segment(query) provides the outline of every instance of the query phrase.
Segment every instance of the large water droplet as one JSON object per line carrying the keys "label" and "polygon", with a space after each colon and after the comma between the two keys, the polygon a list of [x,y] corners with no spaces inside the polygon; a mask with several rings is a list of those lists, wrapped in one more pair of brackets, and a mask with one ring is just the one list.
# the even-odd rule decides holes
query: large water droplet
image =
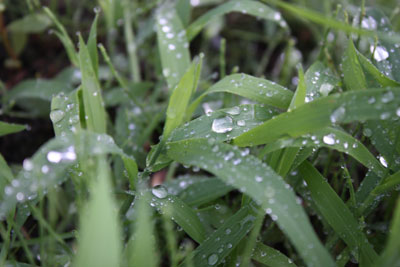
{"label": "large water droplet", "polygon": [[50,118],[53,123],[56,123],[62,120],[63,119],[65,114],[64,111],[57,109],[56,110],[52,110],[50,113]]}
{"label": "large water droplet", "polygon": [[325,135],[323,138],[323,142],[326,144],[331,145],[335,144],[335,139],[333,134],[328,134],[330,135]]}
{"label": "large water droplet", "polygon": [[[370,49],[371,53],[373,52],[374,59],[378,62],[379,62],[388,58],[389,56],[389,54],[385,47],[381,46],[377,46],[376,49],[373,44],[372,46],[371,44]],[[375,51],[373,50],[375,49]]]}
{"label": "large water droplet", "polygon": [[165,187],[160,185],[153,187],[152,190],[152,194],[158,198],[162,199],[167,197],[168,193]]}
{"label": "large water droplet", "polygon": [[340,107],[333,111],[330,117],[331,122],[334,123],[340,122],[340,121],[344,119],[346,110],[345,109],[342,105],[341,107]]}
{"label": "large water droplet", "polygon": [[379,160],[382,165],[386,168],[388,167],[388,164],[386,160],[383,156],[379,156]]}
{"label": "large water droplet", "polygon": [[59,163],[62,159],[62,153],[55,151],[52,151],[48,152],[47,156],[47,160],[50,162],[55,163]]}
{"label": "large water droplet", "polygon": [[390,91],[389,91],[383,95],[381,99],[381,100],[383,103],[387,103],[391,102],[394,98],[394,94]]}
{"label": "large water droplet", "polygon": [[211,254],[208,258],[208,264],[211,265],[215,265],[218,261],[218,255],[216,254]]}
{"label": "large water droplet", "polygon": [[327,96],[332,90],[333,89],[333,85],[328,83],[323,83],[320,88],[319,90],[320,92],[323,96]]}
{"label": "large water droplet", "polygon": [[215,119],[214,120],[212,124],[212,131],[216,132],[217,133],[224,133],[232,131],[233,127],[233,121],[231,117],[227,116],[226,117]]}
{"label": "large water droplet", "polygon": [[234,107],[225,111],[227,113],[231,115],[236,115],[240,114],[240,108],[237,106]]}

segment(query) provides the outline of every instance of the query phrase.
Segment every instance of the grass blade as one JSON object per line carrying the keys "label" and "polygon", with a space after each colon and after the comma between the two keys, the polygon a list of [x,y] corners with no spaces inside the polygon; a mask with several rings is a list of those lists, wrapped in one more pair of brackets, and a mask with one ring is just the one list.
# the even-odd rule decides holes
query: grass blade
{"label": "grass blade", "polygon": [[189,45],[187,40],[185,31],[179,17],[176,13],[175,8],[168,5],[163,5],[158,11],[156,18],[157,22],[157,33],[158,47],[161,59],[162,71],[165,78],[170,89],[173,89],[179,82],[189,67],[190,63],[190,58]]}
{"label": "grass blade", "polygon": [[79,103],[78,94],[79,90],[75,90],[67,95],[61,93],[53,97],[51,103],[51,107],[50,118],[53,124],[53,129],[56,136],[61,136],[66,134],[75,133],[81,129],[79,114]]}
{"label": "grass blade", "polygon": [[346,244],[356,252],[360,254],[360,259],[358,260],[370,265],[373,263],[377,256],[376,252],[375,252],[364,233],[360,230],[359,225],[349,209],[346,205],[325,180],[325,178],[309,163],[306,161],[300,165],[299,170],[303,178],[307,182],[307,187],[310,191],[314,202],[323,216],[329,224]]}
{"label": "grass blade", "polygon": [[362,143],[345,132],[334,128],[329,127],[316,131],[298,138],[292,139],[284,138],[286,139],[281,139],[273,143],[269,144],[263,152],[265,153],[269,153],[285,147],[326,147],[331,149],[335,149],[341,152],[348,154],[365,166],[381,176],[386,172],[385,168],[369,151]]}
{"label": "grass blade", "polygon": [[350,37],[347,48],[344,55],[342,65],[343,65],[344,81],[345,85],[348,90],[356,90],[368,88],[367,87],[365,76],[358,59],[357,54],[352,40]]}
{"label": "grass blade", "polygon": [[189,109],[190,111],[194,111],[195,109],[205,96],[211,93],[221,92],[225,92],[238,95],[258,102],[282,109],[286,109],[289,105],[293,95],[291,91],[273,82],[263,79],[244,74],[234,74],[225,77],[217,83],[212,86],[192,103]]}
{"label": "grass blade", "polygon": [[[390,88],[386,89],[378,89],[360,90],[327,96],[305,104],[298,108],[290,112],[283,113],[234,139],[235,144],[241,146],[256,145],[269,143],[288,136],[293,137],[297,137],[326,127],[334,123],[345,123],[355,121],[375,120],[384,117],[384,119],[396,118],[396,111],[400,103],[400,92],[399,88]],[[387,102],[384,97],[385,94],[392,94],[394,98]],[[381,112],[368,112],[373,107]]]}
{"label": "grass blade", "polygon": [[177,127],[184,122],[186,111],[189,104],[190,99],[197,87],[198,82],[202,64],[202,56],[200,56],[199,62],[193,62],[182,78],[177,86],[173,91],[170,98],[166,114],[167,115],[163,134],[164,134],[164,138],[168,138],[171,132]]}
{"label": "grass blade", "polygon": [[256,158],[250,155],[243,157],[238,149],[223,143],[212,145],[205,139],[191,139],[191,140],[169,143],[168,156],[176,161],[185,164],[198,166],[212,173],[229,185],[239,189],[267,209],[267,213],[277,222],[281,229],[285,232],[307,264],[319,266],[334,266],[333,261],[316,236],[303,209],[296,202],[294,193],[287,188],[285,182],[273,170]]}
{"label": "grass blade", "polygon": [[[46,189],[54,187],[62,183],[68,178],[66,170],[78,163],[78,159],[85,159],[91,156],[110,154],[114,154],[123,157],[130,158],[129,165],[126,169],[130,170],[130,174],[137,173],[137,167],[132,158],[124,153],[114,142],[110,136],[103,134],[97,134],[92,132],[82,131],[75,135],[67,135],[54,138],[41,147],[35,155],[30,159],[26,159],[23,164],[23,169],[19,172],[17,177],[14,182],[9,185],[5,191],[6,193],[0,204],[0,219],[3,219],[14,206],[18,203],[23,203],[36,199],[39,191],[46,192]],[[136,177],[130,177],[130,179],[136,179]]]}
{"label": "grass blade", "polygon": [[192,253],[188,258],[191,258],[195,266],[207,266],[214,265],[216,266],[223,261],[226,256],[232,251],[250,230],[254,224],[255,216],[254,211],[247,205],[243,207],[232,216],[203,242]]}
{"label": "grass blade", "polygon": [[22,131],[26,129],[26,126],[24,125],[16,124],[12,123],[8,123],[0,121],[0,136],[8,135],[9,134],[16,133]]}
{"label": "grass blade", "polygon": [[265,265],[273,267],[294,267],[296,266],[290,258],[283,254],[279,251],[275,249],[260,243],[257,243],[252,255],[252,259]]}
{"label": "grass blade", "polygon": [[90,57],[89,51],[83,40],[80,35],[79,50],[79,59],[80,67],[82,74],[82,86],[84,109],[86,123],[87,129],[99,133],[106,133],[106,113],[105,111],[101,93],[100,85],[93,68],[93,64]]}
{"label": "grass blade", "polygon": [[63,44],[69,58],[69,59],[73,65],[78,66],[79,66],[79,60],[76,52],[75,47],[67,32],[64,27],[58,20],[49,8],[45,7],[43,8],[46,14],[48,15],[55,25],[58,31],[56,34],[59,38]]}
{"label": "grass blade", "polygon": [[288,27],[286,23],[283,19],[280,13],[263,4],[259,2],[247,0],[240,1],[229,1],[221,5],[220,5],[204,14],[191,24],[188,27],[186,31],[188,40],[193,40],[196,36],[206,25],[219,17],[232,12],[240,12],[248,14],[265,20],[274,22],[285,28]]}
{"label": "grass blade", "polygon": [[163,213],[169,214],[170,213],[174,221],[192,238],[197,242],[200,243],[205,239],[205,231],[203,226],[196,214],[195,211],[179,198],[175,196],[168,193],[166,188],[162,186],[158,186],[151,189],[152,195],[151,199],[149,194],[146,200],[153,207],[154,207],[159,211]]}
{"label": "grass blade", "polygon": [[[125,254],[128,258],[129,266],[145,266],[154,267],[158,266],[158,257],[156,253],[156,241],[153,234],[154,228],[154,223],[151,216],[152,214],[151,210],[146,202],[143,198],[138,198],[135,205],[137,208],[137,214],[138,214],[134,223],[134,233],[128,244],[126,249]],[[144,193],[148,195],[148,192]]]}
{"label": "grass blade", "polygon": [[96,13],[95,19],[93,21],[90,31],[87,43],[87,46],[92,64],[93,69],[97,79],[98,79],[98,75],[99,63],[97,49],[97,25],[99,13]]}
{"label": "grass blade", "polygon": [[383,252],[377,262],[375,266],[380,266],[385,267],[396,266],[400,265],[399,249],[400,245],[400,199],[398,199],[396,207],[394,211],[389,238],[386,246]]}
{"label": "grass blade", "polygon": [[110,181],[108,165],[104,158],[100,158],[97,162],[97,180],[92,184],[91,197],[80,220],[80,235],[77,254],[74,261],[74,266],[78,267],[97,266],[119,266],[121,259],[122,244],[121,243],[121,232],[115,207],[114,200],[110,192],[111,185]]}

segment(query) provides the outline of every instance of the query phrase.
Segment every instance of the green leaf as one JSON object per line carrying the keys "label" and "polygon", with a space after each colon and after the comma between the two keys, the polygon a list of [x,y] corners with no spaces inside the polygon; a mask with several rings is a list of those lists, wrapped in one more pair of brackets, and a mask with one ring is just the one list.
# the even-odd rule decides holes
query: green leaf
{"label": "green leaf", "polygon": [[173,91],[170,98],[166,114],[166,120],[163,134],[165,138],[168,138],[170,134],[173,130],[184,122],[186,111],[189,104],[190,99],[195,90],[196,90],[201,70],[202,62],[201,56],[199,62],[193,62],[182,78],[179,83]]}
{"label": "green leaf", "polygon": [[7,26],[7,30],[11,32],[26,33],[26,34],[33,33],[40,33],[47,29],[52,23],[52,22],[49,17],[45,14],[41,13],[35,13],[33,14],[29,14],[20,19],[16,20],[15,20],[8,25]]}
{"label": "green leaf", "polygon": [[0,136],[2,136],[10,134],[15,133],[22,131],[26,129],[26,126],[24,125],[9,123],[4,122],[0,121]]}
{"label": "green leaf", "polygon": [[400,247],[400,198],[398,198],[396,207],[394,211],[390,232],[386,247],[378,260],[375,266],[379,266],[386,267],[396,266],[400,265],[399,249]]}
{"label": "green leaf", "polygon": [[376,81],[383,87],[399,87],[400,83],[395,81],[388,77],[374,66],[370,60],[368,59],[358,51],[356,50],[359,63],[360,63],[364,71],[367,82],[370,80]]}
{"label": "green leaf", "polygon": [[58,31],[55,33],[60,40],[63,44],[69,58],[72,64],[76,66],[79,66],[79,61],[75,48],[74,43],[73,43],[64,27],[55,16],[49,8],[45,7],[43,9],[50,19],[52,20],[56,27]]}
{"label": "green leaf", "polygon": [[231,12],[240,12],[248,14],[265,20],[270,21],[277,23],[282,27],[286,28],[287,26],[280,13],[263,4],[259,2],[247,0],[236,1],[234,0],[220,5],[201,16],[195,21],[189,25],[186,31],[187,35],[189,41],[194,39],[196,36],[207,24],[220,17]]}
{"label": "green leaf", "polygon": [[189,109],[192,113],[205,96],[211,93],[221,92],[225,92],[238,95],[274,107],[285,109],[288,107],[293,96],[293,93],[289,90],[273,82],[263,79],[244,74],[233,74],[226,77],[212,86],[194,101],[193,102]]}
{"label": "green leaf", "polygon": [[[154,237],[154,221],[151,216],[152,214],[151,210],[147,202],[146,204],[145,198],[151,196],[147,196],[144,198],[138,198],[135,205],[137,214],[134,224],[133,231],[134,233],[129,241],[127,246],[125,250],[125,254],[127,257],[129,262],[129,266],[145,266],[154,267],[158,266],[158,255],[156,252],[157,247],[156,245],[156,241]],[[149,194],[147,191],[145,194]]]}
{"label": "green leaf", "polygon": [[239,189],[244,193],[248,195],[265,208],[267,213],[276,221],[282,230],[292,242],[307,264],[318,266],[334,266],[333,261],[318,239],[309,222],[308,218],[300,205],[296,203],[296,199],[294,193],[288,189],[283,179],[279,176],[269,167],[253,156],[249,155],[243,157],[240,150],[227,144],[218,144],[212,145],[205,139],[192,139],[178,142],[169,143],[168,156],[172,159],[183,164],[198,166],[212,173],[229,185]]}
{"label": "green leaf", "polygon": [[[6,187],[4,196],[0,204],[0,219],[3,219],[14,206],[18,203],[23,203],[27,201],[35,200],[39,191],[46,192],[46,189],[60,185],[69,177],[68,172],[69,168],[77,164],[80,159],[86,159],[93,156],[109,154],[114,154],[123,157],[131,158],[131,160],[126,162],[130,164],[126,169],[128,170],[137,169],[128,173],[133,175],[138,170],[134,159],[127,155],[116,145],[111,137],[105,134],[98,134],[86,131],[81,131],[73,135],[69,134],[57,137],[49,141],[38,150],[31,159],[26,159],[23,164],[23,169],[19,172],[15,181]],[[132,180],[138,177],[128,177]]]}
{"label": "green leaf", "polygon": [[307,93],[306,94],[305,103],[310,102],[318,98],[326,96],[339,84],[340,80],[337,76],[334,75],[332,71],[321,62],[320,61],[316,61],[309,67],[305,74],[305,80]]}
{"label": "green leaf", "polygon": [[269,153],[285,147],[326,147],[331,149],[335,149],[339,151],[350,155],[365,166],[381,176],[385,173],[385,168],[379,162],[360,141],[343,131],[335,128],[328,127],[297,138],[292,139],[288,138],[282,139],[267,145],[263,153]]}
{"label": "green leaf", "polygon": [[190,63],[190,59],[189,44],[187,40],[185,31],[174,7],[169,4],[162,5],[156,14],[157,26],[157,34],[158,48],[161,59],[162,71],[170,89],[173,89],[179,82],[189,67]]}
{"label": "green leaf", "polygon": [[179,198],[175,196],[168,193],[167,189],[163,186],[158,186],[151,189],[152,197],[147,195],[146,201],[150,203],[151,206],[156,208],[159,211],[163,213],[170,214],[175,222],[192,238],[197,242],[200,243],[205,239],[205,232],[204,228],[202,224],[197,216],[195,211]]}
{"label": "green leaf", "polygon": [[3,197],[5,190],[6,185],[11,182],[14,178],[14,176],[12,172],[7,163],[1,154],[0,155],[0,198],[4,198]]}
{"label": "green leaf", "polygon": [[119,266],[121,261],[122,242],[121,231],[119,224],[115,201],[112,196],[110,191],[111,185],[108,164],[104,158],[100,158],[97,162],[97,176],[92,185],[90,199],[80,219],[79,240],[77,254],[74,261],[74,266],[78,267],[97,266]]}
{"label": "green leaf", "polygon": [[367,87],[365,76],[359,61],[357,55],[352,39],[350,37],[348,44],[348,46],[343,57],[342,65],[343,67],[344,82],[348,90],[355,90],[366,89]]}
{"label": "green leaf", "polygon": [[[192,254],[188,256],[196,267],[199,266],[207,266],[214,265],[216,266],[223,261],[238,244],[250,230],[254,224],[255,216],[254,210],[250,206],[246,205],[225,221],[223,225],[221,226],[214,232],[192,252]],[[190,260],[187,259],[186,262]]]}
{"label": "green leaf", "polygon": [[179,198],[186,203],[191,206],[199,206],[208,203],[225,195],[234,188],[227,185],[217,178],[210,178],[208,179],[200,179],[194,182],[188,186],[179,194]]}
{"label": "green leaf", "polygon": [[311,191],[311,196],[322,215],[339,236],[351,249],[360,254],[360,260],[368,265],[372,264],[377,256],[377,255],[367,238],[361,230],[358,223],[347,206],[325,180],[325,178],[309,163],[306,160],[299,168],[300,173],[307,184],[307,188]]}
{"label": "green leaf", "polygon": [[82,74],[82,86],[84,109],[86,123],[87,129],[95,132],[102,133],[106,133],[106,113],[104,108],[104,104],[102,98],[100,85],[93,68],[93,64],[90,57],[88,49],[80,35],[79,48],[79,59],[80,67]]}
{"label": "green leaf", "polygon": [[[281,114],[234,139],[235,144],[241,146],[256,145],[269,143],[277,140],[283,137],[297,137],[326,127],[334,123],[346,123],[354,121],[359,121],[396,118],[396,114],[400,101],[400,92],[399,88],[389,88],[385,89],[375,89],[351,91],[346,93],[330,95],[305,104],[292,111]],[[384,98],[385,94],[392,94],[394,98],[389,101]],[[377,110],[377,112],[370,112],[371,109]]]}
{"label": "green leaf", "polygon": [[58,81],[57,79],[46,80],[44,79],[29,79],[23,81],[19,83],[14,87],[12,89],[6,96],[6,100],[10,102],[11,101],[16,101],[30,99],[39,99],[47,101],[51,101],[53,95],[63,92],[66,93],[72,90],[71,84],[66,83],[62,81]]}
{"label": "green leaf", "polygon": [[265,245],[261,243],[257,243],[252,255],[252,259],[265,265],[275,267],[294,267],[296,266],[290,258],[283,254],[279,251],[271,247]]}
{"label": "green leaf", "polygon": [[64,135],[68,133],[75,133],[81,129],[79,114],[79,107],[78,90],[75,90],[67,95],[61,93],[53,97],[51,103],[51,107],[50,118],[53,124],[53,128],[56,136]]}
{"label": "green leaf", "polygon": [[97,45],[97,24],[99,13],[96,13],[95,19],[93,21],[87,43],[87,46],[91,60],[93,67],[94,72],[97,78],[99,77],[98,74],[99,64],[98,60]]}

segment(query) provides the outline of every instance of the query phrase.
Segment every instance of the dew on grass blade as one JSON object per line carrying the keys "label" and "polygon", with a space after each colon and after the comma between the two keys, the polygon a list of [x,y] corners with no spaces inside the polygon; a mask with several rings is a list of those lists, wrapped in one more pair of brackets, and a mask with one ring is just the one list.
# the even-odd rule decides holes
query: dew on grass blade
{"label": "dew on grass blade", "polygon": [[216,132],[217,133],[226,133],[232,131],[233,127],[233,121],[231,117],[227,116],[224,117],[215,119],[214,120],[212,124],[212,131]]}
{"label": "dew on grass blade", "polygon": [[216,254],[211,254],[208,258],[208,264],[212,266],[216,264],[218,261],[218,255]]}
{"label": "dew on grass blade", "polygon": [[152,190],[152,194],[158,198],[162,199],[167,197],[168,193],[168,192],[164,186],[160,185],[153,187]]}
{"label": "dew on grass blade", "polygon": [[330,117],[330,121],[333,123],[337,123],[344,119],[346,110],[342,105],[341,107],[340,107],[333,111]]}
{"label": "dew on grass blade", "polygon": [[60,121],[64,118],[65,112],[61,110],[57,109],[56,110],[52,110],[50,113],[50,118],[54,124],[55,123],[56,123]]}

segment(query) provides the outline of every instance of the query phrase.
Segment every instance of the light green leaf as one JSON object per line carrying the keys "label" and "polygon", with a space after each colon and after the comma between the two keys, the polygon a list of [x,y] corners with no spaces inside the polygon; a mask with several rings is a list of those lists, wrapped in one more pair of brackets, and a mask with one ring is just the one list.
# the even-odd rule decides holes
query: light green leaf
{"label": "light green leaf", "polygon": [[101,266],[119,266],[121,261],[122,242],[121,231],[119,224],[115,201],[111,194],[110,172],[105,158],[100,158],[97,162],[97,179],[94,179],[91,190],[91,195],[89,201],[82,214],[80,220],[80,224],[78,250],[74,262],[74,267]]}
{"label": "light green leaf", "polygon": [[[23,169],[19,172],[15,181],[6,187],[5,191],[6,193],[0,203],[0,219],[3,219],[14,206],[18,203],[22,203],[36,199],[39,191],[43,192],[50,188],[60,185],[68,178],[68,172],[69,168],[77,164],[80,159],[87,159],[88,157],[109,154],[113,154],[132,159],[125,162],[130,164],[127,168],[129,175],[134,175],[137,171],[137,167],[134,159],[124,153],[114,142],[110,136],[86,131],[81,131],[74,135],[69,134],[57,137],[44,144],[35,154],[31,159],[26,159],[23,164]],[[138,178],[136,177],[129,177],[130,181]]]}
{"label": "light green leaf", "polygon": [[104,108],[104,104],[102,98],[100,85],[93,68],[93,64],[90,57],[88,49],[80,35],[79,48],[79,59],[80,67],[82,75],[82,88],[84,108],[85,117],[87,129],[99,133],[106,133],[106,113]]}
{"label": "light green leaf", "polygon": [[72,64],[76,66],[79,66],[79,61],[75,48],[74,43],[73,43],[64,27],[55,16],[49,8],[45,7],[43,9],[50,19],[52,20],[56,27],[58,31],[55,33],[60,40],[63,44],[69,58]]}
{"label": "light green leaf", "polygon": [[174,7],[169,4],[165,4],[158,10],[156,18],[157,22],[157,31],[158,49],[160,54],[163,74],[167,81],[169,88],[172,89],[176,86],[189,67],[190,63],[190,59],[189,44],[186,37],[186,33]]}
{"label": "light green leaf", "polygon": [[[147,202],[146,204],[145,198],[138,198],[135,205],[137,214],[134,223],[133,231],[134,233],[129,241],[124,253],[129,261],[129,266],[145,266],[154,267],[158,266],[158,259],[156,241],[154,237],[154,221],[152,218],[152,212]],[[149,194],[147,191],[145,194]]]}
{"label": "light green leaf", "polygon": [[256,158],[250,155],[242,156],[240,150],[227,144],[211,144],[205,139],[193,139],[189,140],[169,143],[168,156],[174,160],[184,164],[198,166],[212,173],[229,185],[239,189],[244,193],[248,195],[265,208],[267,212],[278,224],[282,230],[292,242],[307,264],[318,266],[333,266],[334,262],[321,244],[312,228],[304,211],[296,201],[294,193],[288,189],[283,179],[279,176],[269,167]]}
{"label": "light green leaf", "polygon": [[2,136],[10,134],[15,133],[22,131],[26,129],[26,126],[24,125],[9,123],[4,122],[0,121],[0,136]]}
{"label": "light green leaf", "polygon": [[189,104],[190,99],[197,87],[198,82],[202,64],[202,60],[201,56],[199,62],[193,62],[182,78],[179,83],[173,91],[170,98],[166,114],[166,120],[163,134],[165,138],[168,138],[170,134],[173,130],[184,122],[186,111]]}
{"label": "light green leaf", "polygon": [[51,104],[50,118],[53,124],[53,128],[56,136],[64,135],[67,133],[74,133],[80,130],[81,128],[79,113],[79,101],[78,96],[79,88],[66,95],[63,92],[53,97]]}
{"label": "light green leaf", "polygon": [[349,39],[347,48],[343,57],[342,65],[343,67],[344,82],[348,90],[355,90],[366,89],[367,87],[365,76],[359,61],[357,55],[352,39]]}
{"label": "light green leaf", "polygon": [[192,113],[205,96],[211,93],[220,92],[225,92],[238,95],[258,102],[282,109],[286,109],[289,105],[293,95],[291,91],[271,81],[244,74],[233,74],[226,77],[212,86],[194,101],[192,103],[189,109]]}
{"label": "light green leaf", "polygon": [[282,27],[286,28],[287,26],[280,13],[261,3],[256,1],[245,0],[237,1],[234,0],[220,5],[204,14],[191,24],[188,27],[186,31],[189,41],[193,39],[207,24],[220,17],[231,12],[240,12],[254,16],[265,20],[270,21],[277,23]]}
{"label": "light green leaf", "polygon": [[99,13],[96,13],[95,19],[93,21],[87,43],[87,46],[92,64],[94,72],[97,78],[99,77],[98,73],[99,69],[99,63],[97,49],[97,24]]}
{"label": "light green leaf", "polygon": [[310,102],[318,98],[326,96],[339,84],[340,79],[334,75],[332,71],[321,62],[320,61],[316,61],[309,67],[305,74],[305,80],[307,93],[306,94],[305,103]]}
{"label": "light green leaf", "polygon": [[15,20],[8,25],[7,26],[7,30],[11,32],[16,32],[29,34],[30,33],[40,33],[47,29],[52,23],[51,19],[45,14],[41,13],[32,13],[34,14],[29,14],[20,19],[16,20]]}
{"label": "light green leaf", "polygon": [[[334,123],[347,123],[353,121],[359,121],[396,118],[396,114],[400,101],[400,92],[399,88],[388,88],[386,89],[378,89],[360,90],[327,96],[305,104],[295,110],[281,114],[234,139],[235,144],[241,146],[257,145],[269,143],[277,140],[283,137],[296,137],[322,129]],[[389,101],[385,98],[385,94],[392,94],[394,98]],[[377,110],[377,112],[370,112],[371,108]]]}

